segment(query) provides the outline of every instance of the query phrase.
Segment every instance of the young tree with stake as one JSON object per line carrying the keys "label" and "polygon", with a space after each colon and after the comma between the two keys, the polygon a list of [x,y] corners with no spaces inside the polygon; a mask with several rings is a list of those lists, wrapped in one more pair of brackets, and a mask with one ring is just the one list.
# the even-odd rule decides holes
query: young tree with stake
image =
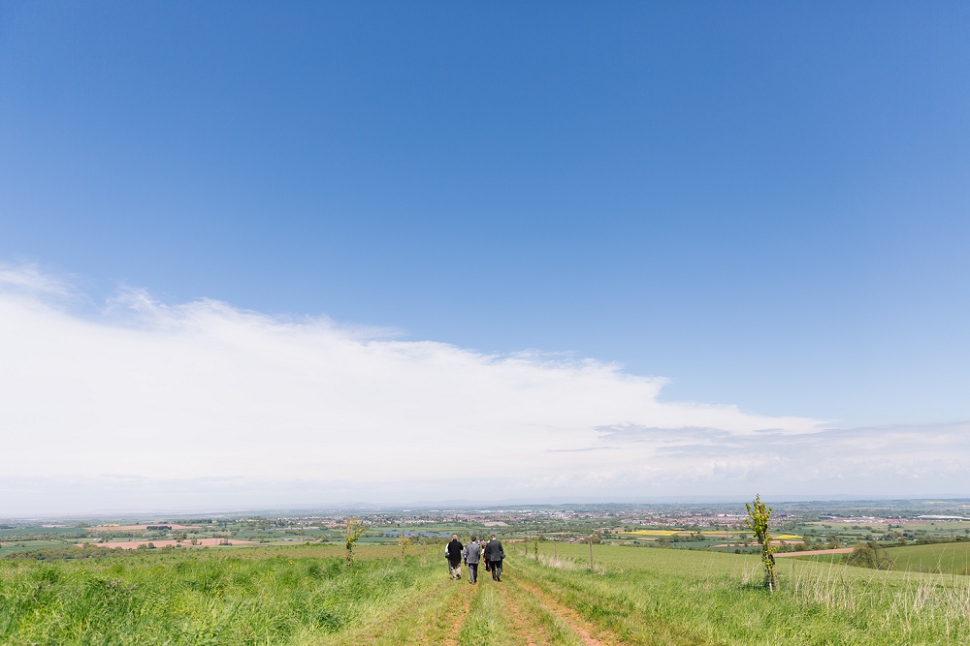
{"label": "young tree with stake", "polygon": [[353,551],[354,545],[367,528],[364,524],[358,517],[347,518],[346,539],[346,560],[348,566],[352,566],[354,562],[354,555]]}
{"label": "young tree with stake", "polygon": [[753,532],[757,541],[761,546],[762,561],[765,567],[765,586],[773,593],[778,587],[778,580],[773,553],[776,549],[771,544],[771,539],[769,527],[769,519],[773,510],[760,501],[760,494],[757,494],[753,503],[745,503],[749,518],[745,518],[745,523]]}

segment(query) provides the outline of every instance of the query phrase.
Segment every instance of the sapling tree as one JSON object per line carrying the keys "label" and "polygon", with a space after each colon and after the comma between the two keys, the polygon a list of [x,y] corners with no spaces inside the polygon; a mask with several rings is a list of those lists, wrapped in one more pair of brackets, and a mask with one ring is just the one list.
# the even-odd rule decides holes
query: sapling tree
{"label": "sapling tree", "polygon": [[745,503],[748,515],[744,522],[752,531],[757,541],[761,546],[761,555],[765,570],[765,586],[773,593],[778,587],[778,580],[773,553],[776,549],[771,544],[769,521],[773,510],[760,501],[760,494],[757,494],[753,503]]}
{"label": "sapling tree", "polygon": [[402,532],[398,539],[402,557],[406,556],[413,542],[412,542],[411,538],[407,536]]}
{"label": "sapling tree", "polygon": [[346,519],[346,561],[348,566],[352,566],[354,562],[354,546],[357,541],[366,530],[364,523],[356,517]]}

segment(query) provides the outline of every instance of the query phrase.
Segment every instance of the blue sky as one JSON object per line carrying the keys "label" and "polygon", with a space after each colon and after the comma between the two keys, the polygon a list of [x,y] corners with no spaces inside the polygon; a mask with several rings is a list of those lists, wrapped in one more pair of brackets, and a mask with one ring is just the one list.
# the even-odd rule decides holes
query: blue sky
{"label": "blue sky", "polygon": [[393,328],[406,340],[439,342],[491,355],[530,350],[621,365],[628,374],[668,379],[659,401],[732,405],[755,415],[808,417],[836,427],[953,423],[970,420],[970,181],[970,7],[964,3],[461,3],[57,3],[0,5],[0,262],[64,280],[99,309],[121,289],[147,290],[155,301],[175,306],[206,298],[268,315],[325,316],[342,325]]}

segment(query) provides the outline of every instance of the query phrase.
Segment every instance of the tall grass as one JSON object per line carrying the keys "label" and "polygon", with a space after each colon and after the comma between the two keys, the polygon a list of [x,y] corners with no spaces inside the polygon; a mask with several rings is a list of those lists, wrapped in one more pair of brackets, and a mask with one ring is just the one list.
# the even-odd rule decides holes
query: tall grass
{"label": "tall grass", "polygon": [[396,547],[361,546],[355,566],[347,567],[340,547],[174,551],[68,561],[0,561],[0,645],[108,645],[345,646],[360,644],[457,644],[463,646],[518,644],[527,638],[538,644],[577,644],[577,638],[549,602],[548,595],[624,644],[867,645],[970,644],[970,577],[868,570],[830,563],[779,561],[781,589],[772,595],[763,588],[763,573],[759,557],[688,551],[596,546],[596,567],[590,572],[586,545],[542,547],[538,558],[510,555],[502,584],[484,580],[476,586],[450,581],[439,550],[401,557]]}
{"label": "tall grass", "polygon": [[244,645],[291,643],[302,635],[327,636],[354,629],[371,617],[386,616],[403,597],[415,596],[438,580],[440,573],[423,555],[399,559],[362,560],[349,569],[339,557],[306,557],[297,550],[267,554],[270,558],[254,558],[254,550],[226,554],[200,552],[78,562],[21,562],[0,564],[0,643],[7,645],[52,644]]}
{"label": "tall grass", "polygon": [[[516,557],[510,565],[510,572],[518,568],[531,581],[582,613],[588,620],[610,627],[630,643],[827,644],[866,645],[931,644],[965,644],[970,642],[970,581],[962,577],[874,571],[831,564],[785,564],[781,577],[781,589],[773,595],[763,589],[763,571],[759,560],[737,556],[682,551],[614,548],[601,550],[602,559],[614,564],[623,561],[625,568],[610,565],[604,573],[590,573],[577,566],[555,567],[555,562]],[[568,561],[572,551],[558,547]]]}

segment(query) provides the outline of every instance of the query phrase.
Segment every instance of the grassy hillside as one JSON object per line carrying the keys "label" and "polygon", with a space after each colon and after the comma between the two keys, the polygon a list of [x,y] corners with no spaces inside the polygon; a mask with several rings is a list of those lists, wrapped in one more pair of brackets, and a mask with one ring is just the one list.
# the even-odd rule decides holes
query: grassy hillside
{"label": "grassy hillside", "polygon": [[318,635],[334,635],[392,613],[403,604],[413,603],[417,595],[440,586],[440,571],[430,568],[422,557],[362,559],[352,570],[328,549],[208,551],[135,554],[89,561],[31,562],[5,562],[0,570],[0,644],[270,644],[301,643]]}
{"label": "grassy hillside", "polygon": [[759,587],[760,565],[756,558],[732,554],[597,545],[594,570],[587,570],[588,546],[541,544],[539,560],[524,555],[521,545],[511,545],[504,582],[497,585],[484,576],[480,586],[450,581],[437,546],[403,557],[395,547],[363,546],[356,566],[346,567],[336,546],[146,551],[81,560],[0,562],[0,643],[15,646],[31,644],[90,645],[108,644],[187,645],[429,644],[520,646],[618,644],[965,644],[970,638],[970,578],[895,572],[877,572],[828,564],[780,562],[783,589],[772,596]]}
{"label": "grassy hillside", "polygon": [[[590,621],[610,626],[629,643],[820,644],[930,644],[965,643],[970,637],[970,578],[919,575],[905,572],[880,572],[831,564],[779,561],[782,590],[772,596],[760,588],[761,565],[757,557],[709,552],[594,546],[594,563],[606,566],[601,572],[587,572],[589,548],[584,545],[544,545],[540,546],[540,562],[528,558],[519,561],[523,576],[583,613]],[[560,559],[548,558],[554,548]],[[651,635],[664,637],[651,642]]]}
{"label": "grassy hillside", "polygon": [[938,572],[954,574],[970,574],[970,542],[954,542],[889,548],[884,551],[893,562],[895,569],[919,572]]}
{"label": "grassy hillside", "polygon": [[[970,575],[970,542],[954,542],[904,546],[879,549],[879,553],[884,556],[891,562],[893,570],[897,572],[911,572],[945,574]],[[810,561],[819,564],[842,564],[849,555],[843,554],[819,554],[785,559],[786,562],[801,561],[806,562]],[[860,576],[857,572],[854,576]]]}

